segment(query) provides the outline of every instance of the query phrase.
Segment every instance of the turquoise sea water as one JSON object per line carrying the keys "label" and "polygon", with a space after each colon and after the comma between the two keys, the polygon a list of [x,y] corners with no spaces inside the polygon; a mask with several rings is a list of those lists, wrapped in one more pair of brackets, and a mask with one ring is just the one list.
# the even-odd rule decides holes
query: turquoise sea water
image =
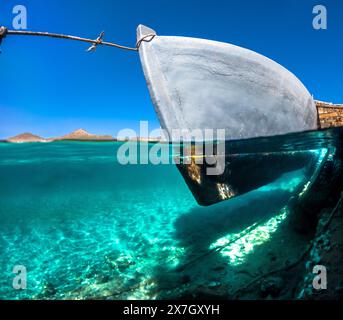
{"label": "turquoise sea water", "polygon": [[[271,237],[277,226],[286,218],[284,209],[290,195],[303,189],[309,178],[302,169],[286,173],[273,183],[242,196],[210,207],[200,207],[196,202],[175,165],[119,165],[116,155],[121,143],[56,142],[43,144],[0,144],[0,299],[78,299],[89,298],[130,299],[149,299],[158,297],[158,279],[195,255],[222,244],[229,238],[249,228],[261,218],[267,222],[247,237],[243,238],[244,246],[237,244],[221,253],[227,259],[227,263],[233,265],[241,263],[246,255],[252,255],[256,246],[263,246]],[[12,288],[13,268],[17,265],[24,265],[27,270],[27,289],[18,291]],[[310,152],[319,160],[322,148]]]}

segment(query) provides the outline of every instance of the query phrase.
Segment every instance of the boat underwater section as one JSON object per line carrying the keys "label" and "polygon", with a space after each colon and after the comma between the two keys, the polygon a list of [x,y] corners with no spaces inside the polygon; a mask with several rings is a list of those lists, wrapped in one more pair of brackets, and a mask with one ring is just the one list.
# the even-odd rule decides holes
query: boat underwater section
{"label": "boat underwater section", "polygon": [[224,167],[221,174],[215,175],[209,175],[207,170],[217,164],[209,163],[204,159],[199,162],[195,145],[189,146],[191,154],[181,155],[176,162],[177,166],[193,195],[200,205],[208,206],[246,193],[264,186],[277,180],[284,174],[301,170],[307,178],[303,185],[299,185],[299,193],[307,191],[309,182],[315,180],[323,165],[328,161],[341,157],[342,152],[336,152],[339,142],[342,138],[343,130],[336,128],[337,133],[335,137],[331,137],[331,130],[315,131],[263,138],[259,138],[236,141],[225,141],[225,155],[207,156],[217,159],[221,156]]}

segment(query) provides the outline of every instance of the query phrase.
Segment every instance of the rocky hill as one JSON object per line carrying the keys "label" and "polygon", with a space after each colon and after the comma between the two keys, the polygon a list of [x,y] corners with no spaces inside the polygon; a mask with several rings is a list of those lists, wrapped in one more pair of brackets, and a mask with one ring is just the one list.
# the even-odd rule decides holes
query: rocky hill
{"label": "rocky hill", "polygon": [[20,143],[31,142],[47,142],[47,140],[37,135],[35,135],[31,133],[24,133],[7,139],[8,142]]}
{"label": "rocky hill", "polygon": [[51,140],[77,140],[100,141],[115,140],[114,137],[113,137],[109,135],[98,135],[92,134],[83,129],[79,129],[69,134],[65,135],[61,137],[54,138]]}

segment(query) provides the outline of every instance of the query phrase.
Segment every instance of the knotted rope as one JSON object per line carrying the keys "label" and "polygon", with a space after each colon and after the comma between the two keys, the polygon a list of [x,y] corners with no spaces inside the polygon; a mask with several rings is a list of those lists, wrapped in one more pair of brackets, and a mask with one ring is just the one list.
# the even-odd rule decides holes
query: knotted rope
{"label": "knotted rope", "polygon": [[130,51],[138,51],[142,42],[149,42],[153,40],[156,35],[154,34],[149,34],[145,36],[138,40],[135,47],[130,47],[122,45],[116,43],[103,41],[104,33],[105,32],[101,32],[97,39],[93,40],[91,39],[74,36],[54,33],[44,32],[39,32],[19,30],[10,30],[2,26],[0,29],[0,44],[5,37],[10,35],[33,36],[50,37],[71,40],[84,42],[93,44],[86,51],[95,51],[98,45],[108,46]]}

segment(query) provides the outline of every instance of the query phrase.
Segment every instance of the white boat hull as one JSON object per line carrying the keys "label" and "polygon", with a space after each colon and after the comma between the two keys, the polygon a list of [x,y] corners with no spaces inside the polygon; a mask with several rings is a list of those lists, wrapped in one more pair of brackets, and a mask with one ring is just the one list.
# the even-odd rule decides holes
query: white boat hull
{"label": "white boat hull", "polygon": [[[142,42],[139,49],[140,56],[144,72],[155,109],[158,115],[162,128],[171,134],[173,129],[187,129],[191,131],[195,129],[226,129],[225,139],[229,140],[278,135],[295,132],[317,129],[317,112],[313,99],[305,87],[296,76],[277,63],[255,52],[230,44],[200,39],[169,36],[157,36],[150,42]],[[137,31],[138,39],[155,32],[147,27],[140,25]]]}

